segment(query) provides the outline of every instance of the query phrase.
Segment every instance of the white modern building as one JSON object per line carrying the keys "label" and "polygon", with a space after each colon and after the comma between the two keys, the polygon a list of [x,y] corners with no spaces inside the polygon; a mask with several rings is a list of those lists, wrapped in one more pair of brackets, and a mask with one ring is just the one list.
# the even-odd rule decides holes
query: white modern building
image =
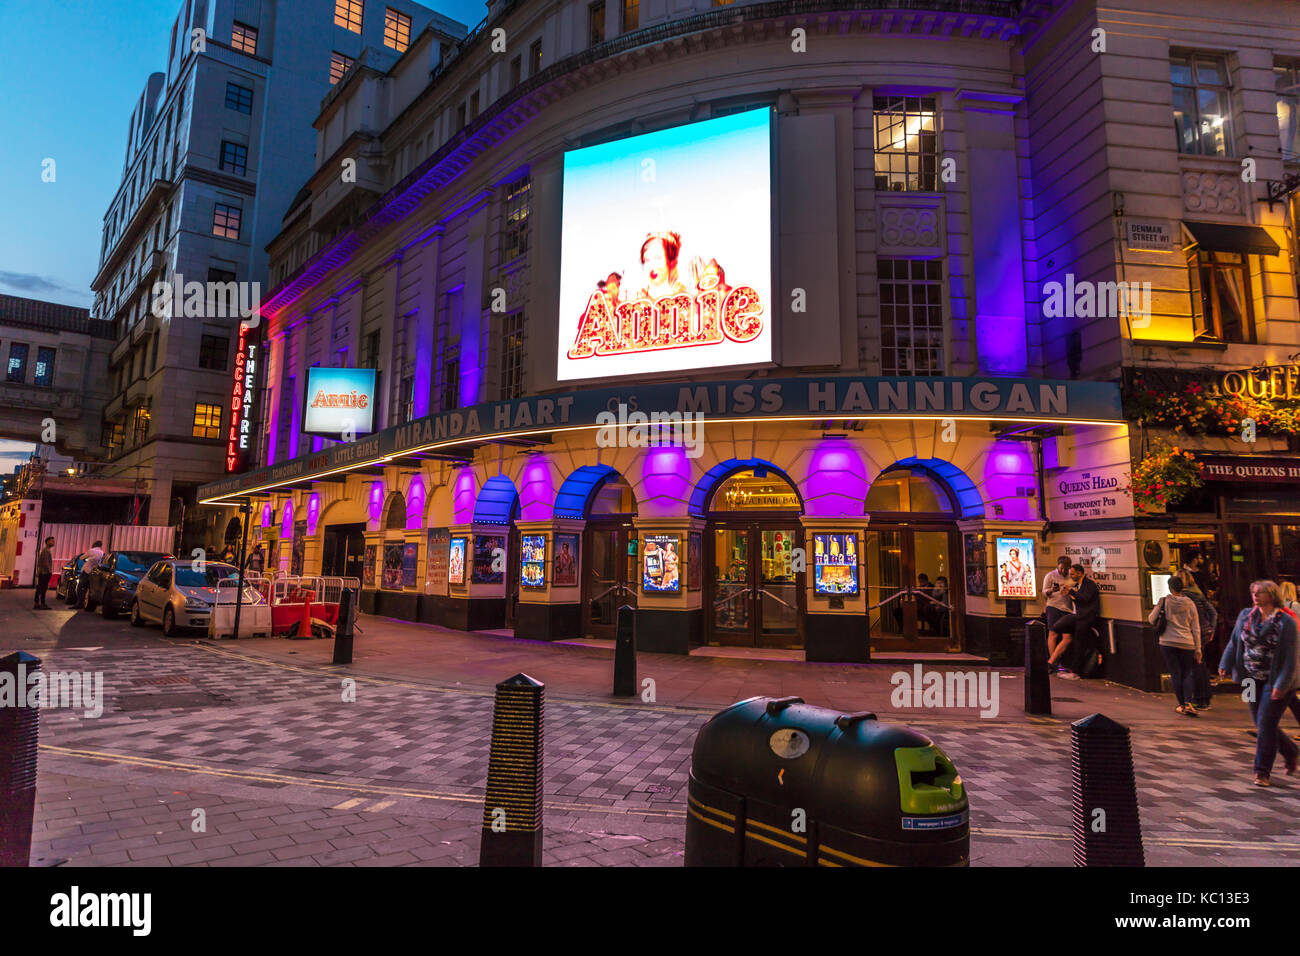
{"label": "white modern building", "polygon": [[[267,282],[266,244],[282,229],[281,220],[302,183],[317,165],[314,120],[335,84],[357,69],[387,68],[412,58],[415,44],[433,55],[417,69],[435,69],[442,50],[466,32],[463,26],[406,0],[184,0],[163,48],[165,67],[149,77],[129,116],[121,185],[107,207],[92,315],[117,324],[109,372],[111,396],[103,418],[103,453],[111,463],[106,474],[143,475],[152,485],[148,521],[174,524],[196,486],[223,474],[229,418],[230,372],[241,313],[248,314]],[[191,282],[204,283],[202,316],[193,309],[151,307],[156,282],[179,288]]]}

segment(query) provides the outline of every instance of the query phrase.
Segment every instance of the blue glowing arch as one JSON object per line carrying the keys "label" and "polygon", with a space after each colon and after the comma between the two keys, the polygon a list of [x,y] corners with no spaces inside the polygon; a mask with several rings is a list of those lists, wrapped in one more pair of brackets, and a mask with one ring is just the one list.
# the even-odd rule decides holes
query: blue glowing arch
{"label": "blue glowing arch", "polygon": [[688,506],[689,514],[699,517],[705,517],[707,507],[717,487],[725,478],[738,471],[749,469],[772,472],[782,478],[794,491],[800,501],[800,510],[803,511],[803,500],[797,484],[789,476],[785,471],[765,460],[756,459],[730,459],[719,463],[708,470],[701,478],[692,492]]}

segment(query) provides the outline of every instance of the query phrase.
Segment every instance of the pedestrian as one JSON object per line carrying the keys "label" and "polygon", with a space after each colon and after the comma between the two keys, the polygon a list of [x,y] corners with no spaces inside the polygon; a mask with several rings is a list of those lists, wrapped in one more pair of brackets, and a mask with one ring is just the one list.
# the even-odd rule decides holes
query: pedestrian
{"label": "pedestrian", "polygon": [[75,607],[80,608],[84,607],[86,595],[89,584],[89,576],[98,566],[104,555],[102,540],[96,540],[88,550],[82,555],[83,559],[82,565],[77,577]]}
{"label": "pedestrian", "polygon": [[1288,580],[1279,583],[1279,591],[1282,608],[1300,619],[1300,601],[1297,594],[1297,587],[1294,582]]}
{"label": "pedestrian", "polygon": [[47,589],[53,573],[53,551],[55,540],[53,536],[45,538],[45,546],[39,553],[37,558],[34,603],[34,609],[49,609],[46,599]]}
{"label": "pedestrian", "polygon": [[1169,577],[1169,594],[1162,598],[1152,610],[1148,620],[1155,626],[1161,652],[1169,669],[1174,692],[1177,700],[1176,713],[1195,718],[1198,714],[1195,704],[1196,686],[1194,668],[1201,659],[1201,631],[1196,604],[1184,591],[1186,586],[1180,573]]}
{"label": "pedestrian", "polygon": [[1076,679],[1079,675],[1070,671],[1067,667],[1059,663],[1073,644],[1076,650],[1083,648],[1086,653],[1096,653],[1087,638],[1087,633],[1100,617],[1100,590],[1094,581],[1086,576],[1082,566],[1074,563],[1069,570],[1071,586],[1066,595],[1071,604],[1071,612],[1059,618],[1049,630],[1047,642],[1049,653],[1048,666],[1062,677]]}
{"label": "pedestrian", "polygon": [[1194,665],[1194,694],[1193,701],[1197,711],[1209,710],[1212,704],[1212,693],[1208,669],[1205,662],[1210,645],[1213,641],[1218,622],[1218,612],[1207,596],[1202,592],[1192,575],[1184,569],[1177,573],[1184,586],[1183,594],[1192,600],[1196,608],[1199,627],[1201,657]]}
{"label": "pedestrian", "polygon": [[222,551],[220,560],[225,563],[233,563],[236,559],[236,555],[235,550],[231,544],[227,543]]}
{"label": "pedestrian", "polygon": [[260,573],[265,569],[265,556],[262,550],[262,544],[259,542],[254,545],[253,551],[248,554],[245,563],[245,570]]}
{"label": "pedestrian", "polygon": [[1071,561],[1069,557],[1063,555],[1059,557],[1055,568],[1047,573],[1043,579],[1044,615],[1048,631],[1052,630],[1058,619],[1070,613],[1071,609],[1068,593],[1071,584],[1069,576]]}
{"label": "pedestrian", "polygon": [[1277,753],[1281,751],[1288,776],[1296,773],[1300,747],[1279,729],[1280,718],[1295,695],[1297,676],[1297,642],[1300,632],[1294,619],[1283,610],[1278,586],[1272,580],[1258,580],[1251,585],[1253,606],[1239,612],[1230,640],[1219,665],[1220,673],[1242,683],[1252,718],[1256,725],[1255,786],[1269,786],[1271,772]]}

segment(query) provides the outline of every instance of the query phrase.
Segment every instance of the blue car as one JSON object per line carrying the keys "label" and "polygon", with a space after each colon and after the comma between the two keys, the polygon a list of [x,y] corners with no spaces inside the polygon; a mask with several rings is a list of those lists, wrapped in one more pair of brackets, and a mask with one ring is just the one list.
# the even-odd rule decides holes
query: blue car
{"label": "blue car", "polygon": [[97,568],[90,572],[87,585],[85,609],[92,612],[99,607],[104,618],[112,618],[129,610],[140,580],[157,561],[171,558],[170,554],[141,551],[115,551],[107,553]]}

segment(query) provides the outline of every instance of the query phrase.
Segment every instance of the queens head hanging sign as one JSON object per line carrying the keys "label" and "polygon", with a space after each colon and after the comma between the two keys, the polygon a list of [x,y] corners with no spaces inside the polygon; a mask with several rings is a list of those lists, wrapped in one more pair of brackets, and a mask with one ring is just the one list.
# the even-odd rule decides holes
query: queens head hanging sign
{"label": "queens head hanging sign", "polygon": [[771,241],[771,109],[760,109],[568,152],[565,158],[557,378],[562,381],[766,363],[772,360]]}

